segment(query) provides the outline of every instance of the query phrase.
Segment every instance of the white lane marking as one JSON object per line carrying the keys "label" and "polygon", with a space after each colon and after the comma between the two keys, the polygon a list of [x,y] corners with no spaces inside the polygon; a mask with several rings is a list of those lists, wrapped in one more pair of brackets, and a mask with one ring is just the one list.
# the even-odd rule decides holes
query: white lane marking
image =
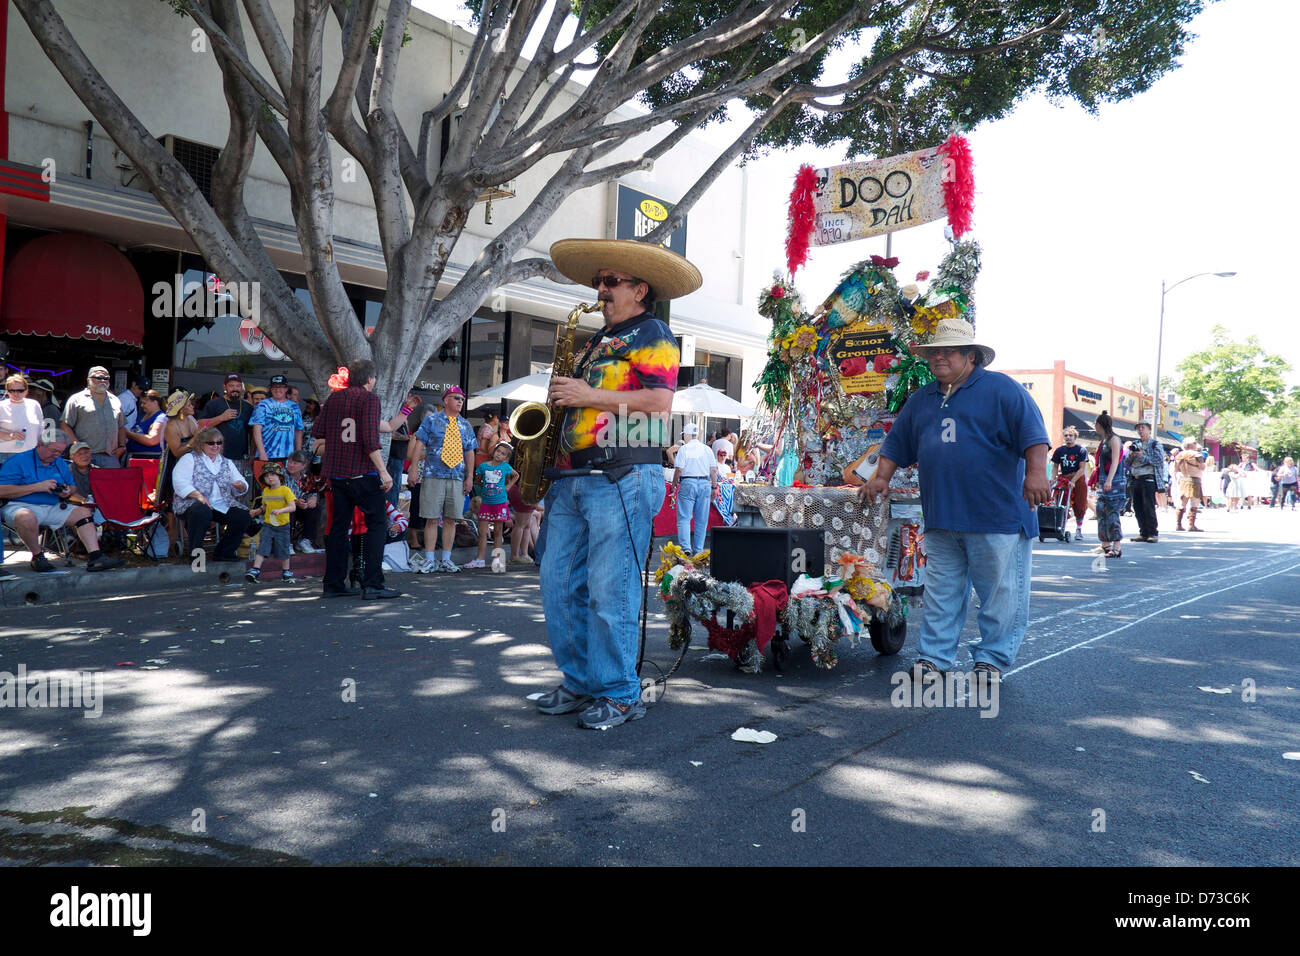
{"label": "white lane marking", "polygon": [[1207,592],[1158,610],[1099,635],[1026,663],[1003,674],[1004,680],[1035,665],[1127,630],[1154,617],[1224,592],[1296,570],[1300,564],[1295,564],[1264,576],[1251,578],[1213,591]]}

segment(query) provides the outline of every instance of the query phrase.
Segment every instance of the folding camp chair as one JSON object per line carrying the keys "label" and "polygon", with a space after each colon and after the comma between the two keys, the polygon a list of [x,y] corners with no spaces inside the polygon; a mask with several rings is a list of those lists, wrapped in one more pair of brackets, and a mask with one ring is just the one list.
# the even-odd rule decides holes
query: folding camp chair
{"label": "folding camp chair", "polygon": [[162,516],[159,512],[141,507],[141,500],[144,489],[144,473],[142,469],[130,467],[119,469],[90,469],[90,485],[95,505],[105,518],[104,527],[135,533],[137,545],[143,554],[153,560],[152,540]]}
{"label": "folding camp chair", "polygon": [[157,489],[161,464],[161,459],[157,457],[133,457],[128,459],[128,467],[141,469],[143,476],[143,481],[140,504],[145,511],[156,510],[153,497]]}

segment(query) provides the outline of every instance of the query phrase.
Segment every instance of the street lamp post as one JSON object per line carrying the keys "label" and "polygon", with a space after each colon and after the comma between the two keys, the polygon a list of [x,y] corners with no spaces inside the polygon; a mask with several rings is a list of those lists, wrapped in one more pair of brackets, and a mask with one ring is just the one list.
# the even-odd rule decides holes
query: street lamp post
{"label": "street lamp post", "polygon": [[1205,276],[1230,277],[1237,275],[1235,271],[1228,272],[1204,272],[1189,276],[1167,287],[1165,282],[1162,278],[1162,285],[1159,332],[1158,337],[1156,374],[1153,384],[1153,414],[1152,433],[1158,433],[1161,418],[1159,410],[1160,378],[1163,337],[1163,326],[1165,306],[1165,295],[1179,285],[1196,278]]}

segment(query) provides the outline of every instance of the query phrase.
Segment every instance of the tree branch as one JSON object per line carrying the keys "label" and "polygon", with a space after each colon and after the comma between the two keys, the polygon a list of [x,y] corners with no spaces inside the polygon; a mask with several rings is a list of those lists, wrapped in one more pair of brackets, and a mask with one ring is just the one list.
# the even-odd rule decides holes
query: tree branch
{"label": "tree branch", "polygon": [[287,95],[290,86],[291,56],[277,19],[266,0],[243,0],[245,9],[259,45],[283,94]]}

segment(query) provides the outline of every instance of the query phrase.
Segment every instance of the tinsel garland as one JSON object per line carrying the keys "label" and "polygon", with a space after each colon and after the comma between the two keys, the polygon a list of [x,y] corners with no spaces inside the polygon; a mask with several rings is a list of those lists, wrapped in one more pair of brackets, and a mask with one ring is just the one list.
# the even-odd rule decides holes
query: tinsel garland
{"label": "tinsel garland", "polygon": [[832,599],[820,597],[791,598],[782,617],[787,633],[797,636],[809,645],[814,665],[824,669],[832,669],[837,665],[837,658],[833,645],[841,635],[842,629],[837,607]]}
{"label": "tinsel garland", "polygon": [[887,405],[889,411],[896,414],[901,410],[907,399],[915,390],[934,380],[934,376],[927,362],[908,352],[895,369],[896,383],[888,392]]}
{"label": "tinsel garland", "polygon": [[810,240],[815,223],[815,210],[814,197],[817,180],[815,168],[803,164],[797,173],[788,206],[788,233],[786,243],[786,258],[788,271],[792,275],[806,262]]}
{"label": "tinsel garland", "polygon": [[940,150],[945,155],[945,173],[942,185],[948,222],[954,236],[958,239],[971,229],[972,223],[974,191],[973,158],[968,141],[962,136],[954,134],[941,145]]}
{"label": "tinsel garland", "polygon": [[692,618],[701,622],[716,621],[718,612],[732,611],[736,623],[743,623],[752,618],[754,611],[753,597],[744,585],[734,582],[721,582],[688,565],[681,565],[670,569],[664,574],[663,589],[666,613],[669,620],[669,646],[678,651],[689,641]]}

